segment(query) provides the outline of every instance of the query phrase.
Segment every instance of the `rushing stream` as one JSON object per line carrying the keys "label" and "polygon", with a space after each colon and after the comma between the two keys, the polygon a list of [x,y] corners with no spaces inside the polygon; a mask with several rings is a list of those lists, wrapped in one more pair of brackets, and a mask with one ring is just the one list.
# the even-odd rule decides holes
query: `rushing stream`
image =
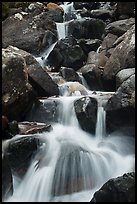
{"label": "rushing stream", "polygon": [[[100,92],[96,92],[96,96],[89,90],[87,90],[90,96],[97,98],[98,104],[97,119],[95,135],[90,134],[81,129],[74,110],[74,101],[79,98],[82,97],[81,94],[75,93],[71,96],[60,96],[53,99],[55,100],[59,100],[62,105],[62,109],[60,109],[58,123],[53,123],[53,131],[47,132],[39,133],[39,138],[44,142],[41,151],[32,162],[25,176],[21,181],[16,177],[14,175],[14,191],[12,196],[4,202],[89,202],[92,198],[93,194],[109,179],[122,175],[127,172],[133,171],[134,167],[134,138],[124,135],[124,136],[119,132],[114,133],[111,135],[106,135],[106,113],[104,109],[104,105],[107,101],[111,94],[109,93],[102,92],[102,97],[100,97]],[[58,35],[59,40],[66,37],[67,27],[66,28],[67,22],[63,22],[62,30],[58,27],[62,24],[57,24],[58,29],[63,33]],[[42,56],[46,58],[55,45],[55,42]],[[65,11],[70,11],[67,2],[64,6],[68,6]]]}
{"label": "rushing stream", "polygon": [[83,131],[80,127],[75,114],[73,106],[74,101],[81,96],[61,96],[55,100],[61,100],[63,109],[60,111],[59,118],[60,123],[55,123],[53,126],[53,131],[39,134],[39,138],[45,141],[45,145],[43,145],[41,160],[38,155],[32,163],[22,182],[17,182],[18,178],[14,177],[14,192],[11,198],[6,201],[11,202],[61,202],[80,202],[84,201],[87,202],[91,200],[93,193],[103,185],[108,179],[122,175],[123,173],[132,171],[134,164],[134,139],[127,136],[122,136],[118,133],[107,137],[105,130],[105,111],[103,110],[103,106],[98,106],[97,122],[96,127],[96,134],[92,135]]}

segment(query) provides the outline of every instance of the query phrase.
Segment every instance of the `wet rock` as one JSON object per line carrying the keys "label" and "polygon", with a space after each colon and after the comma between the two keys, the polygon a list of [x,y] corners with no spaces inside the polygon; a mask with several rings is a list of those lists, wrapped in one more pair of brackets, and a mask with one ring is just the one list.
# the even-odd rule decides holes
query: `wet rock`
{"label": "wet rock", "polygon": [[88,55],[87,62],[85,66],[81,67],[78,71],[82,73],[83,76],[91,90],[103,90],[102,76],[104,68],[105,65],[108,59],[105,55],[103,51],[100,53],[94,52],[96,51],[91,51]]}
{"label": "wet rock", "polygon": [[27,71],[28,77],[29,83],[30,83],[37,94],[37,96],[41,97],[46,96],[58,95],[59,93],[58,87],[57,85],[51,78],[48,74],[40,65],[33,56],[29,53],[25,51],[12,46],[7,47],[13,52],[18,54],[22,56],[25,60],[26,65],[25,68],[26,73]]}
{"label": "wet rock", "polygon": [[[120,129],[122,127],[130,127],[130,126],[134,128],[135,126],[135,115],[134,104],[133,95],[135,91],[135,75],[131,75],[127,80],[122,83],[115,93],[108,101],[105,108],[106,110],[106,128],[109,133]],[[129,119],[130,117],[130,121]]]}
{"label": "wet rock", "polygon": [[67,81],[76,81],[81,82],[80,78],[77,72],[76,73],[74,69],[65,67],[61,67],[60,72],[61,76]]}
{"label": "wet rock", "polygon": [[[56,41],[57,38],[56,25],[53,19],[49,16],[47,12],[43,12],[38,15],[34,16],[33,16],[26,14],[24,14],[18,13],[12,16],[7,18],[6,20],[2,22],[2,46],[5,48],[10,45],[17,47],[26,51],[34,55],[39,55],[45,48],[47,44],[49,46]],[[47,31],[48,30],[51,32],[54,37],[50,38],[53,39],[50,43],[50,44],[47,43],[48,40],[45,35],[45,31]]]}
{"label": "wet rock", "polygon": [[135,14],[135,10],[134,12],[135,8],[135,2],[117,2],[116,7],[114,11],[114,14],[117,19],[121,19],[133,17]]}
{"label": "wet rock", "polygon": [[63,13],[64,13],[64,12],[63,8],[55,3],[51,3],[51,2],[47,4],[47,9],[50,11],[59,11]]}
{"label": "wet rock", "polygon": [[99,54],[100,52],[105,51],[106,52],[106,56],[108,51],[108,50],[112,48],[114,43],[117,39],[118,37],[115,35],[111,33],[108,33],[104,38],[99,48],[98,49]]}
{"label": "wet rock", "polygon": [[52,79],[57,85],[61,85],[61,84],[65,83],[65,81],[63,77],[61,76],[59,72],[48,72],[48,73]]}
{"label": "wet rock", "polygon": [[30,67],[26,69],[28,70],[27,71],[29,75],[29,79],[32,85],[38,94],[39,97],[48,96],[52,96],[54,95],[58,96],[59,94],[59,90],[57,85],[48,74],[43,68],[39,67],[39,69],[36,68],[38,67]]}
{"label": "wet rock", "polygon": [[52,51],[49,55],[47,59],[48,65],[52,67],[53,67],[52,71],[59,71],[59,70],[62,66],[70,68],[73,68],[75,71],[82,66],[85,62],[87,58],[87,57],[82,49],[77,43],[75,39],[71,36],[70,37],[63,39],[60,40],[56,45]]}
{"label": "wet rock", "polygon": [[77,118],[82,129],[92,134],[95,134],[96,123],[97,119],[97,109],[98,103],[96,99],[94,98],[89,97],[87,96],[88,97],[83,97],[79,99],[74,102],[74,106]]}
{"label": "wet rock", "polygon": [[75,81],[76,82],[72,82],[70,81],[65,83],[61,85],[60,84],[60,89],[61,95],[66,96],[81,95],[88,95],[88,93],[85,87],[80,83]]}
{"label": "wet rock", "polygon": [[52,130],[52,126],[50,125],[45,124],[45,123],[29,122],[19,122],[19,134],[24,135],[33,134],[40,133],[48,131],[48,132]]}
{"label": "wet rock", "polygon": [[74,38],[79,39],[98,39],[102,40],[103,36],[105,33],[105,26],[106,26],[104,22],[102,20],[98,19],[91,18],[89,19],[83,18],[82,20],[80,19],[70,22],[68,26],[68,34],[73,36]]}
{"label": "wet rock", "polygon": [[92,10],[90,13],[90,17],[93,18],[97,18],[102,20],[107,23],[107,22],[111,22],[114,18],[113,17],[113,11],[106,9],[95,9],[97,10]]}
{"label": "wet rock", "polygon": [[116,178],[111,179],[104,184],[94,195],[91,201],[89,202],[135,202],[135,173],[133,172],[129,173],[127,173],[122,176],[120,176]]}
{"label": "wet rock", "polygon": [[115,35],[119,37],[128,31],[135,23],[135,18],[130,18],[128,19],[115,21],[107,25],[105,29],[106,33],[106,34],[110,33]]}
{"label": "wet rock", "polygon": [[29,136],[17,137],[12,138],[12,139],[9,143],[6,150],[6,154],[9,161],[9,164],[12,170],[13,174],[17,176],[22,177],[24,176],[32,160],[35,156],[39,149],[40,145],[42,145],[42,144],[38,138],[34,135],[30,136],[29,134]]}
{"label": "wet rock", "polygon": [[26,66],[24,58],[20,55],[14,52],[7,48],[2,50],[2,96],[3,104],[5,111],[4,115],[8,116],[9,121],[16,120],[22,120],[26,113],[28,111],[32,104],[35,97],[35,95],[33,89],[28,80],[28,76],[26,71],[25,70],[25,66]]}
{"label": "wet rock", "polygon": [[100,7],[100,3],[98,2],[74,2],[74,7],[76,10],[85,8],[89,10],[96,9]]}
{"label": "wet rock", "polygon": [[104,68],[103,76],[105,89],[108,90],[112,90],[112,91],[116,89],[116,75],[118,72],[119,71],[123,69],[135,67],[135,26],[131,26],[133,27],[130,29],[123,35],[115,41],[115,45],[117,45],[113,51],[111,55],[105,65]]}
{"label": "wet rock", "polygon": [[26,116],[25,120],[27,121],[34,122],[38,122],[50,124],[56,122],[58,122],[59,111],[62,107],[58,100],[54,100],[54,98],[50,99],[51,98],[47,98],[42,101],[34,103],[31,110],[30,111]]}
{"label": "wet rock", "polygon": [[78,43],[83,50],[86,54],[87,56],[89,52],[92,51],[97,51],[97,49],[100,45],[101,44],[101,40],[97,39],[82,39],[78,40]]}
{"label": "wet rock", "polygon": [[125,81],[132,75],[135,74],[135,68],[127,68],[129,69],[124,69],[118,72],[116,76],[116,84],[117,88]]}

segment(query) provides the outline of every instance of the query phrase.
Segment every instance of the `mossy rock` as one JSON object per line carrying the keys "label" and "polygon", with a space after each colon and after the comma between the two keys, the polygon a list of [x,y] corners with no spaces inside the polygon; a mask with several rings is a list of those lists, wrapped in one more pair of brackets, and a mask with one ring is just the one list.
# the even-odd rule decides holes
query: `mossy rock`
{"label": "mossy rock", "polygon": [[2,2],[2,20],[3,20],[8,16],[9,6],[7,2]]}
{"label": "mossy rock", "polygon": [[17,8],[21,7],[24,12],[25,10],[32,2],[15,2],[15,8]]}

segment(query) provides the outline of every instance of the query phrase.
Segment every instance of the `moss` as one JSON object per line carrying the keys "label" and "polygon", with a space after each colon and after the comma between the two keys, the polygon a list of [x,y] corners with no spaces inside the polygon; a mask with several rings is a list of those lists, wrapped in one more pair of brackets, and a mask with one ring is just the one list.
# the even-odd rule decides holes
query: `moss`
{"label": "moss", "polygon": [[130,103],[131,106],[135,108],[135,91],[134,91],[131,96]]}
{"label": "moss", "polygon": [[17,8],[21,7],[24,12],[25,10],[32,2],[15,2],[15,8]]}
{"label": "moss", "polygon": [[2,20],[4,20],[8,15],[9,10],[9,6],[7,2],[2,2]]}

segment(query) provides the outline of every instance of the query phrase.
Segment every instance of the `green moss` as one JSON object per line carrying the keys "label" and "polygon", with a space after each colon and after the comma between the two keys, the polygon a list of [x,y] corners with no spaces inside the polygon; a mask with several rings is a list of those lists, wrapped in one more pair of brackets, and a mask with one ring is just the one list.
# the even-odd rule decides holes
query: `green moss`
{"label": "green moss", "polygon": [[2,20],[3,20],[8,16],[9,6],[7,2],[2,2]]}
{"label": "green moss", "polygon": [[17,8],[21,7],[24,12],[25,10],[32,2],[15,2],[15,8]]}

